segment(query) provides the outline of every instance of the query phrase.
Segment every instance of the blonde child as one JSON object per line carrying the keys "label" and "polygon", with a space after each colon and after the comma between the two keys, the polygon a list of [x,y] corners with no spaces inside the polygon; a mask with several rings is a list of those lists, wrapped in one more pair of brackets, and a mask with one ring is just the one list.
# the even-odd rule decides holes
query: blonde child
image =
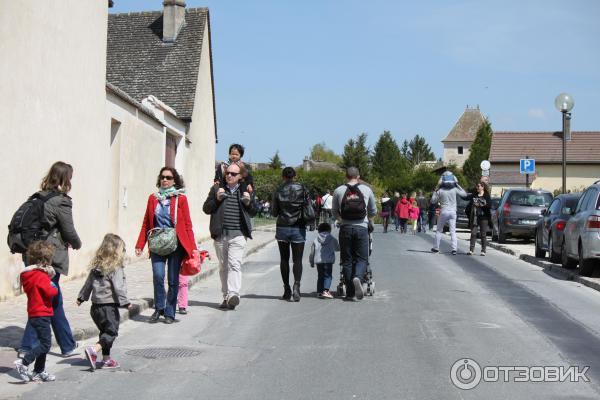
{"label": "blonde child", "polygon": [[411,226],[412,224],[412,231],[413,235],[416,235],[417,231],[417,224],[419,217],[420,210],[419,208],[416,200],[413,200],[411,205],[409,209],[409,222]]}
{"label": "blonde child", "polygon": [[100,332],[99,341],[93,346],[86,347],[85,356],[89,362],[92,370],[96,370],[97,353],[102,351],[103,360],[100,368],[118,368],[119,364],[109,354],[115,339],[118,335],[120,316],[118,306],[132,308],[127,296],[126,280],[124,272],[125,242],[117,235],[108,233],[104,238],[91,263],[91,269],[85,283],[78,296],[77,305],[80,305],[91,297],[92,305],[89,313]]}
{"label": "blonde child", "polygon": [[[51,318],[54,314],[52,303],[52,298],[58,294],[58,289],[51,279],[56,274],[51,264],[56,249],[53,245],[40,241],[36,241],[27,248],[26,258],[31,265],[25,268],[20,276],[21,283],[27,296],[28,323],[34,330],[38,340],[38,344],[24,354],[23,358],[14,362],[17,372],[24,382],[39,381],[46,382],[55,380],[55,376],[45,371],[46,356],[51,346]],[[29,365],[35,361],[33,372],[29,372]]]}

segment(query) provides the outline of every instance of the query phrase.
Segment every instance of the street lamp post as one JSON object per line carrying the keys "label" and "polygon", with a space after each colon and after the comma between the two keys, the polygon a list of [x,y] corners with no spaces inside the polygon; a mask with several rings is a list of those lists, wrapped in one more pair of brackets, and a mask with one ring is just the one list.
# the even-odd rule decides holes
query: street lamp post
{"label": "street lamp post", "polygon": [[574,108],[574,101],[571,95],[564,93],[560,93],[555,100],[555,108],[562,113],[562,192],[563,194],[567,192],[566,183],[566,141],[571,140],[570,125],[571,115],[570,111]]}

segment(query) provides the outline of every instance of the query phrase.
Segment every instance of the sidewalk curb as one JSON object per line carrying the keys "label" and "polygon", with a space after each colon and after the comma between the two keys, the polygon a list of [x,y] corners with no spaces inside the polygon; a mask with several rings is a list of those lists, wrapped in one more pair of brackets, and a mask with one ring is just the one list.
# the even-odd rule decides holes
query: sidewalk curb
{"label": "sidewalk curb", "polygon": [[[119,309],[120,313],[121,323],[122,323],[139,315],[146,310],[153,307],[153,299],[149,298],[137,299],[131,301],[133,307],[131,310],[125,309]],[[211,261],[205,265],[201,273],[190,277],[188,283],[188,287],[192,287],[199,282],[208,278],[218,271],[218,261]],[[82,341],[98,335],[99,331],[90,319],[90,325],[83,328],[72,328],[73,336],[76,341]],[[261,250],[273,242],[276,238],[271,239],[258,245],[247,251],[245,257],[255,253]]]}

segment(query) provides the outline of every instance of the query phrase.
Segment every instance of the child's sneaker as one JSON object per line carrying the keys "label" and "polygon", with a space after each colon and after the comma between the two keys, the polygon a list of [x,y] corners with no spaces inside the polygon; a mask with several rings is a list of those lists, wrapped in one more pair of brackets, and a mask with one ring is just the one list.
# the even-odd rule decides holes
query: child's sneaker
{"label": "child's sneaker", "polygon": [[97,354],[93,347],[89,346],[85,348],[85,354],[86,358],[90,364],[92,370],[95,370],[96,368]]}
{"label": "child's sneaker", "polygon": [[331,291],[326,290],[325,291],[324,290],[322,294],[321,292],[321,297],[327,299],[333,299],[333,295],[329,292]]}
{"label": "child's sneaker", "polygon": [[19,360],[14,361],[15,369],[16,367],[17,372],[22,380],[25,382],[27,382],[31,381],[32,374],[29,370],[28,366],[24,366],[22,359],[17,359]]}
{"label": "child's sneaker", "polygon": [[54,375],[50,374],[46,371],[36,373],[32,376],[31,380],[35,382],[48,382],[55,381],[56,377]]}
{"label": "child's sneaker", "polygon": [[112,369],[119,368],[120,366],[117,361],[113,359],[109,359],[102,362],[101,368],[104,369]]}

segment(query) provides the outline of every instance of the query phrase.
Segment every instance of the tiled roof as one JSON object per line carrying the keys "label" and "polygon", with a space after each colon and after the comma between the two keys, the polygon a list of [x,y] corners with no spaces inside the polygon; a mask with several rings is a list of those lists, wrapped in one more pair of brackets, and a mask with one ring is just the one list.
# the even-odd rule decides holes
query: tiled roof
{"label": "tiled roof", "polygon": [[[490,183],[494,185],[525,185],[526,178],[524,174],[520,174],[518,170],[516,172],[512,171],[496,171],[492,168],[490,171]],[[535,179],[536,175],[530,173],[529,182],[531,182]]]}
{"label": "tiled roof", "polygon": [[471,142],[475,139],[478,129],[485,120],[478,107],[476,108],[470,108],[468,106],[450,132],[442,142]]}
{"label": "tiled roof", "polygon": [[161,11],[114,14],[109,14],[108,23],[107,68],[107,81],[117,86],[139,102],[147,96],[153,95],[176,111],[178,117],[182,119],[190,119],[193,111],[200,61],[203,35],[208,23],[208,8],[187,8],[185,16],[185,22],[174,44],[164,44],[162,40],[163,20]]}
{"label": "tiled roof", "polygon": [[[537,163],[562,163],[562,132],[493,132],[490,154],[490,162],[517,162],[526,156],[535,159]],[[600,164],[600,132],[589,132],[580,131],[572,133],[572,139],[566,143],[567,154],[567,162],[572,163]]]}

